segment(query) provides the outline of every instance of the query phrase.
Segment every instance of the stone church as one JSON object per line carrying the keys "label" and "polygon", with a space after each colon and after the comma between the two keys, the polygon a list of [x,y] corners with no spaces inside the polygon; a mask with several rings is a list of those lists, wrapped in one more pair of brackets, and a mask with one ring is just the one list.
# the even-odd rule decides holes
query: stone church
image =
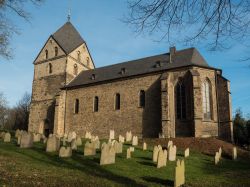
{"label": "stone church", "polygon": [[73,131],[82,136],[87,130],[101,137],[108,137],[109,130],[114,129],[117,135],[125,135],[126,131],[130,131],[140,137],[204,137],[214,136],[229,140],[232,140],[232,118],[230,88],[229,81],[222,74],[222,70],[210,66],[198,51],[194,48],[178,50],[173,46],[166,53],[98,68],[96,68],[86,43],[69,20],[52,35],[48,39],[34,61],[34,75],[32,91],[32,100],[30,108],[29,131],[48,134],[53,133],[60,135]]}

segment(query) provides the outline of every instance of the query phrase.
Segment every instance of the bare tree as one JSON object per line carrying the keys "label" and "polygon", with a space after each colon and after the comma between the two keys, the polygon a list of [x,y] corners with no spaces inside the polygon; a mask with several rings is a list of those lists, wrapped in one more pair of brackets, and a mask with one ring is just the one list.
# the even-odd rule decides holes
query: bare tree
{"label": "bare tree", "polygon": [[24,19],[27,21],[31,20],[30,19],[30,14],[26,11],[24,9],[24,5],[30,3],[35,4],[33,5],[38,5],[44,0],[0,0],[0,57],[3,57],[7,59],[10,59],[13,55],[10,48],[10,40],[14,33],[18,34],[18,29],[10,18],[13,14]]}
{"label": "bare tree", "polygon": [[0,127],[2,128],[4,127],[7,116],[8,110],[7,102],[6,98],[5,98],[3,93],[1,91],[0,94]]}
{"label": "bare tree", "polygon": [[244,42],[249,39],[250,29],[250,0],[128,0],[129,13],[124,21],[129,24],[139,33],[143,32],[151,34],[157,33],[161,33],[160,41],[166,39],[170,44],[174,44],[176,42],[185,42],[185,44],[191,44],[202,41],[207,43],[206,47],[213,50],[230,47],[230,43],[235,42]]}

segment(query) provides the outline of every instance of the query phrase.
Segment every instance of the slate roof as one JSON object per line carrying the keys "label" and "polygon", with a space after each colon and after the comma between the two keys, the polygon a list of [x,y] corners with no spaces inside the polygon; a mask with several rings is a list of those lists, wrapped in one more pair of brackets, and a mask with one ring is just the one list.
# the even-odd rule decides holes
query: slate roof
{"label": "slate roof", "polygon": [[70,23],[72,22],[66,22],[63,26],[56,31],[52,36],[64,51],[68,54],[85,42],[74,26]]}
{"label": "slate roof", "polygon": [[[144,75],[142,74],[152,73],[165,70],[188,66],[198,66],[206,68],[215,69],[215,68],[209,66],[205,60],[195,48],[189,48],[184,50],[176,51],[172,58],[172,63],[169,62],[170,58],[170,54],[168,53],[158,55],[140,59],[126,62],[112,65],[98,68],[91,70],[83,71],[74,79],[67,85],[63,88],[68,88],[82,86],[86,85],[99,83],[104,81],[108,81],[116,79],[126,78],[131,76]],[[122,73],[122,69],[124,69],[126,73]],[[93,74],[96,77],[93,80]]]}

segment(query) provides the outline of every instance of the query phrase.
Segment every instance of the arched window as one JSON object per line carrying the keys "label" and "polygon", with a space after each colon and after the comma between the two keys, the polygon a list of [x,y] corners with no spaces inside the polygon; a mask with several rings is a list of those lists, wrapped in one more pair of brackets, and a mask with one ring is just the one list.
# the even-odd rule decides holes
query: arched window
{"label": "arched window", "polygon": [[204,119],[209,120],[212,118],[211,105],[212,107],[211,102],[211,84],[209,80],[207,78],[202,84],[202,95],[203,107],[202,105],[203,109],[203,115]]}
{"label": "arched window", "polygon": [[55,57],[58,56],[58,47],[55,47]]}
{"label": "arched window", "polygon": [[120,95],[118,92],[115,96],[115,110],[120,110]]}
{"label": "arched window", "polygon": [[96,95],[94,98],[94,104],[93,108],[94,112],[98,112],[99,106],[99,99]]}
{"label": "arched window", "polygon": [[74,75],[77,75],[78,73],[78,68],[77,64],[74,64]]}
{"label": "arched window", "polygon": [[186,95],[185,84],[184,86],[183,82],[179,81],[176,86],[175,90],[176,98],[176,113],[177,119],[186,119]]}
{"label": "arched window", "polygon": [[48,50],[46,48],[45,53],[45,59],[48,59]]}
{"label": "arched window", "polygon": [[77,114],[79,113],[79,99],[77,99],[75,100],[74,113]]}
{"label": "arched window", "polygon": [[144,109],[145,105],[145,91],[144,90],[140,90],[139,97],[139,107],[143,107]]}
{"label": "arched window", "polygon": [[50,62],[48,67],[49,69],[49,73],[50,75],[53,71],[52,68],[52,64]]}

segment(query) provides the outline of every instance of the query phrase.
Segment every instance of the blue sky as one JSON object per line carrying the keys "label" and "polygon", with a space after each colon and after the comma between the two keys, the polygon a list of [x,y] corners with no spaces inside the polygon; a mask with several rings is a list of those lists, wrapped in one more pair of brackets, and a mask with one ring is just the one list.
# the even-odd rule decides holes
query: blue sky
{"label": "blue sky", "polygon": [[[87,43],[95,63],[96,67],[112,64],[157,54],[164,53],[169,51],[169,44],[166,42],[155,42],[158,36],[137,35],[133,33],[132,29],[121,21],[127,11],[126,0],[111,0],[105,1],[101,0],[81,1],[71,0],[71,21]],[[12,60],[8,61],[4,59],[0,58],[0,92],[4,93],[10,106],[14,106],[21,97],[26,91],[31,93],[33,74],[33,61],[49,36],[67,21],[68,4],[68,0],[46,0],[42,6],[38,7],[27,5],[27,9],[32,15],[31,24],[15,16],[11,17],[19,29],[20,34],[13,37],[12,46],[15,56]],[[245,53],[245,48],[239,44],[235,45],[230,49],[226,51],[209,52],[202,44],[195,45],[210,65],[222,69],[225,77],[231,81],[231,87],[233,107],[233,112],[237,108],[241,108],[246,116],[250,112],[250,62],[241,62],[237,60]],[[176,44],[177,50],[188,47],[179,43]]]}

